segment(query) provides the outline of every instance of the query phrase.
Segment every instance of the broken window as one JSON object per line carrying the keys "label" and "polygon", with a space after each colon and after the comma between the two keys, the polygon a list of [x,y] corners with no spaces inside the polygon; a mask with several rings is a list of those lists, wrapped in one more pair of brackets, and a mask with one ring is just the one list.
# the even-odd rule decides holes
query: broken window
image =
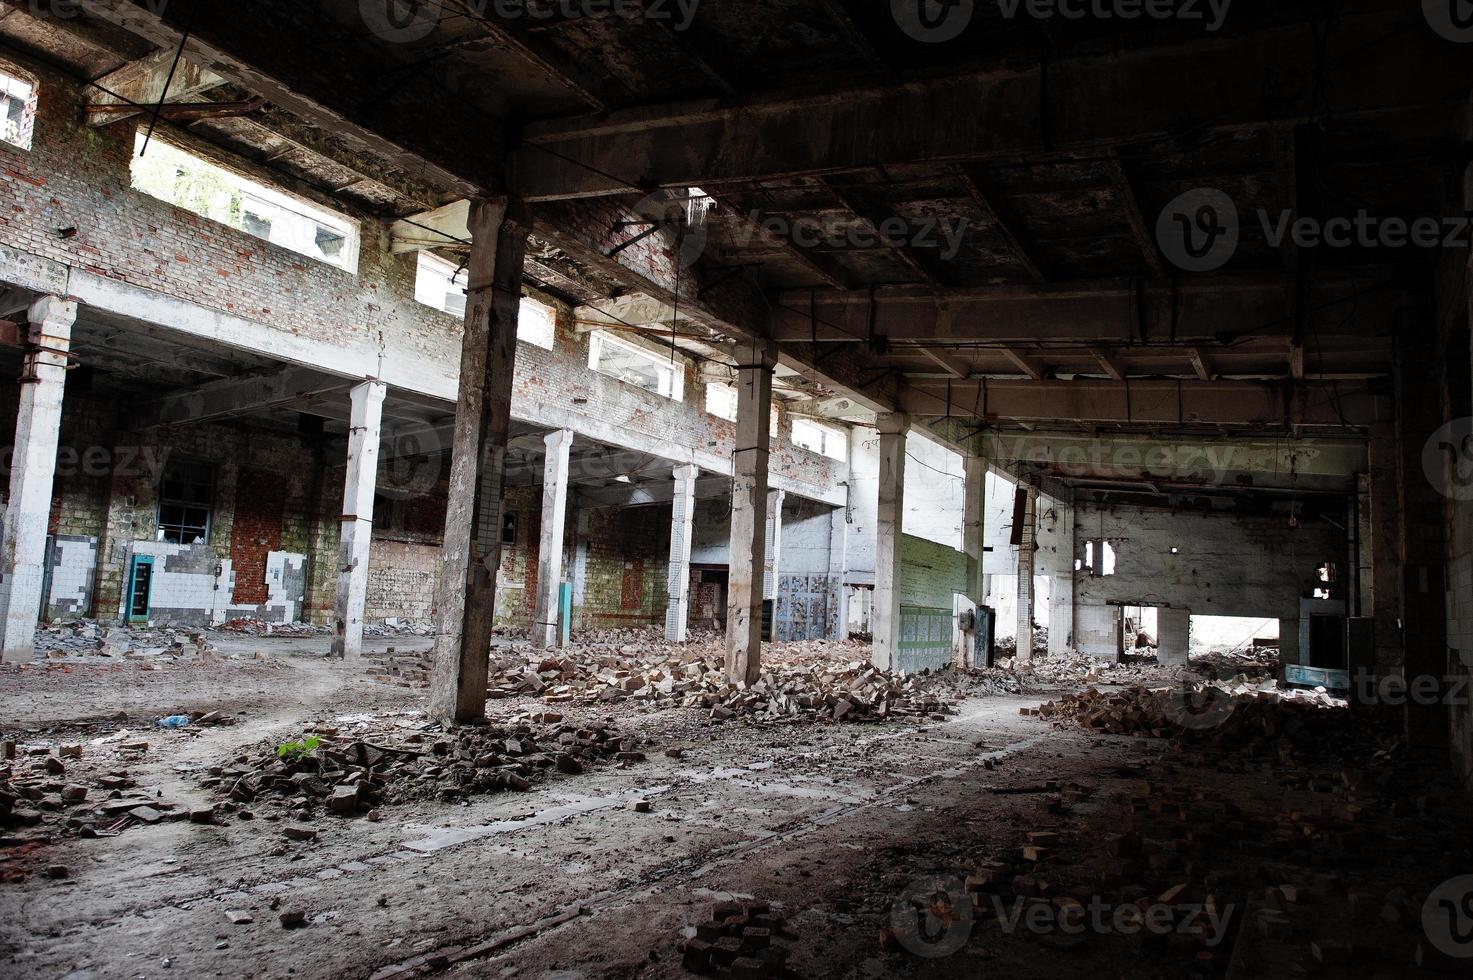
{"label": "broken window", "polygon": [[1116,572],[1116,552],[1112,545],[1107,541],[1102,541],[1101,546],[1101,561],[1100,576],[1113,576]]}
{"label": "broken window", "polygon": [[[466,290],[467,274],[464,267],[429,252],[418,252],[415,296],[417,301],[459,318],[464,318],[467,304]],[[548,350],[554,349],[556,325],[555,312],[544,304],[527,297],[522,297],[519,308],[517,334],[518,340]]]}
{"label": "broken window", "polygon": [[842,428],[826,425],[804,418],[794,418],[791,439],[794,445],[842,462],[847,458],[847,433]]}
{"label": "broken window", "polygon": [[684,366],[664,356],[603,332],[597,331],[591,334],[589,367],[632,385],[678,401],[683,399]]}
{"label": "broken window", "polygon": [[518,521],[516,513],[504,513],[502,519],[502,531],[501,538],[503,546],[515,546],[517,542]]}
{"label": "broken window", "polygon": [[170,459],[165,468],[159,491],[157,540],[180,544],[207,543],[209,535],[215,490],[215,467],[211,463],[182,459]]}
{"label": "broken window", "polygon": [[738,392],[734,386],[718,382],[714,382],[706,384],[706,412],[730,422],[736,422],[738,415]]}
{"label": "broken window", "polygon": [[0,70],[0,139],[20,149],[27,150],[31,149],[36,103],[36,88],[33,83]]}
{"label": "broken window", "polygon": [[131,172],[133,188],[167,203],[336,268],[356,274],[360,236],[358,223],[343,215],[289,195],[241,175],[160,139],[156,133],[149,139],[141,128],[136,136]]}
{"label": "broken window", "polygon": [[1116,553],[1114,547],[1106,540],[1098,541],[1085,540],[1083,563],[1076,561],[1076,569],[1081,567],[1093,576],[1111,576],[1116,574]]}

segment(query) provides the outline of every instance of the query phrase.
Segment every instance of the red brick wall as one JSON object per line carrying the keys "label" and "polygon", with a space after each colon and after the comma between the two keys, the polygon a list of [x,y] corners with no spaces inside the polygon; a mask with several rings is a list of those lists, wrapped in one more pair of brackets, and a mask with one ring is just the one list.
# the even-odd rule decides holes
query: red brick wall
{"label": "red brick wall", "polygon": [[269,598],[265,575],[268,552],[281,549],[284,492],[280,475],[273,471],[258,469],[243,469],[238,476],[235,501],[233,534],[231,538],[230,555],[236,577],[233,602],[243,604],[262,604]]}

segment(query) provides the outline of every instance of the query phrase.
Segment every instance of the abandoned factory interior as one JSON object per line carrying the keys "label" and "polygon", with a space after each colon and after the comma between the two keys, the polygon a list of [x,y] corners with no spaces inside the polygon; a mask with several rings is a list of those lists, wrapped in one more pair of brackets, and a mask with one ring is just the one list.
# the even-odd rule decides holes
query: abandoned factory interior
{"label": "abandoned factory interior", "polygon": [[599,978],[1386,978],[1473,974],[1473,0],[0,0],[0,977],[24,979],[198,978],[595,980]]}

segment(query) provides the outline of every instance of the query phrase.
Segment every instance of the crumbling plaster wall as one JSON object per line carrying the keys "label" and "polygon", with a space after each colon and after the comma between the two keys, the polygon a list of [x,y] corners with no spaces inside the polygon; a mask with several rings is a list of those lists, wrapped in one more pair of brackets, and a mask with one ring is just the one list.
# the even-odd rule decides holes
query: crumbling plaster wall
{"label": "crumbling plaster wall", "polygon": [[[1076,576],[1076,609],[1109,604],[1186,607],[1196,614],[1291,619],[1299,618],[1299,599],[1310,594],[1315,586],[1317,566],[1327,560],[1344,566],[1347,547],[1343,531],[1321,520],[1302,520],[1292,528],[1286,516],[1242,515],[1230,512],[1209,513],[1121,505],[1105,506],[1080,500],[1076,506],[1075,548],[1081,556],[1086,540],[1109,541],[1116,554],[1115,575],[1104,576],[1081,569]],[[1101,571],[1098,545],[1095,572]]]}

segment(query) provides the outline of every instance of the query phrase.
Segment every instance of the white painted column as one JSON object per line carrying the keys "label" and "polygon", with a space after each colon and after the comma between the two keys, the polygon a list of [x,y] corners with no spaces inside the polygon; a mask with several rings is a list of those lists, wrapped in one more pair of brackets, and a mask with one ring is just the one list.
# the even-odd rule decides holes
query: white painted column
{"label": "white painted column", "polygon": [[764,600],[775,601],[778,593],[781,555],[782,527],[782,508],[786,492],[782,490],[770,490],[768,494],[767,512],[765,526],[766,555],[764,564],[763,595]]}
{"label": "white painted column", "polygon": [[694,529],[695,491],[699,470],[694,464],[674,467],[673,475],[675,486],[672,508],[671,536],[667,585],[666,641],[682,644],[687,639],[690,602],[690,559]]}
{"label": "white painted column", "polygon": [[772,372],[776,362],[776,346],[769,340],[755,340],[740,344],[736,350],[739,368],[737,433],[733,464],[733,484],[727,626],[727,676],[732,682],[751,684],[760,680],[761,619],[766,542]]}
{"label": "white painted column", "polygon": [[569,480],[570,452],[574,433],[570,430],[558,430],[545,436],[545,456],[537,587],[533,643],[540,649],[552,649],[559,644],[559,593],[562,579],[563,549]]}
{"label": "white painted column", "polygon": [[830,587],[835,590],[833,602],[829,603],[829,616],[826,625],[826,638],[830,640],[844,640],[847,636],[847,588],[845,582],[847,567],[848,520],[845,507],[837,507],[830,514],[829,570]]}
{"label": "white painted column", "polygon": [[1026,505],[1017,559],[1017,656],[1024,662],[1032,660],[1032,635],[1034,599],[1034,579],[1036,548],[1036,526],[1037,490],[1029,486],[1027,490]]}
{"label": "white painted column", "polygon": [[1190,624],[1190,609],[1161,607],[1157,609],[1158,661],[1162,664],[1185,665],[1189,663]]}
{"label": "white painted column", "polygon": [[1074,564],[1075,546],[1075,511],[1071,502],[1055,504],[1058,520],[1056,527],[1055,548],[1050,557],[1050,613],[1048,651],[1051,658],[1066,658],[1073,652],[1075,576]]}
{"label": "white painted column", "polygon": [[901,538],[903,532],[905,449],[909,418],[902,414],[882,414],[877,420],[880,437],[880,448],[874,603],[872,614],[872,664],[881,669],[892,669],[896,666],[900,634]]}
{"label": "white painted column", "polygon": [[373,514],[381,434],[382,407],[386,394],[386,384],[375,379],[355,386],[351,392],[351,416],[339,544],[332,653],[336,657],[359,657],[362,653],[363,625],[373,526]]}
{"label": "white painted column", "polygon": [[44,296],[29,307],[27,349],[20,379],[20,394],[10,476],[9,499],[3,526],[4,539],[0,554],[0,608],[3,612],[3,635],[0,639],[0,660],[28,661],[34,652],[34,635],[39,615],[44,577],[45,545],[50,514],[68,354],[78,304],[55,296]]}
{"label": "white painted column", "polygon": [[[985,496],[988,461],[985,457],[972,456],[964,460],[964,490],[963,551],[968,561],[966,597],[973,607],[973,611],[985,604],[986,592],[984,569]],[[985,666],[985,654],[979,659],[977,652],[977,634],[981,626],[979,615],[974,631],[961,633],[961,648],[956,662],[962,667]]]}

